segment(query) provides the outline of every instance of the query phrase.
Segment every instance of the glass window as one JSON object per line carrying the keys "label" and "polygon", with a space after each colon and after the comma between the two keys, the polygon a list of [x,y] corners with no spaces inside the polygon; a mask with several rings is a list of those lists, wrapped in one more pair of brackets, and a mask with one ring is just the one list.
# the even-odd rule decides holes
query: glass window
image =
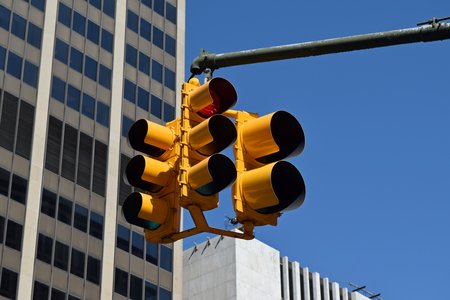
{"label": "glass window", "polygon": [[83,63],[83,54],[75,48],[71,47],[70,60],[70,67],[79,72],[82,73]]}
{"label": "glass window", "polygon": [[81,300],[81,299],[72,295],[69,295],[68,298],[68,300]]}
{"label": "glass window", "polygon": [[7,73],[8,73],[13,76],[20,80],[21,79],[22,65],[22,58],[19,56],[11,52],[9,52],[8,56]]}
{"label": "glass window", "polygon": [[151,108],[150,110],[151,114],[160,119],[161,119],[162,105],[162,100],[154,95],[152,95],[152,103]]}
{"label": "glass window", "polygon": [[100,63],[99,74],[99,83],[106,88],[109,89],[111,88],[111,70],[105,66],[101,64]]}
{"label": "glass window", "polygon": [[160,267],[170,272],[172,272],[172,249],[169,248],[165,246],[161,245],[160,250]]}
{"label": "glass window", "polygon": [[40,233],[39,232],[38,241],[37,251],[36,258],[40,260],[49,264],[51,264],[51,261],[53,249],[53,239],[47,236]]}
{"label": "glass window", "polygon": [[91,210],[90,217],[90,227],[89,231],[90,235],[91,235],[99,239],[102,239],[103,233],[103,216],[92,211]]}
{"label": "glass window", "polygon": [[139,70],[144,73],[148,75],[150,75],[150,57],[141,52],[139,52]]}
{"label": "glass window", "polygon": [[162,49],[164,49],[163,46],[163,40],[164,36],[163,31],[154,26],[153,27],[153,44],[157,46]]}
{"label": "glass window", "polygon": [[162,16],[164,16],[164,6],[165,0],[154,0],[154,5],[153,10]]}
{"label": "glass window", "polygon": [[101,264],[100,260],[90,256],[88,256],[87,271],[86,279],[91,282],[98,284],[100,283],[100,278],[101,270],[100,272]]}
{"label": "glass window", "polygon": [[12,178],[11,195],[11,199],[15,200],[23,204],[25,204],[26,200],[27,188],[27,180],[15,174],[14,173]]}
{"label": "glass window", "polygon": [[89,0],[89,3],[95,7],[100,10],[101,8],[101,0]]}
{"label": "glass window", "polygon": [[74,221],[74,227],[84,232],[87,232],[88,212],[88,209],[87,209],[84,207],[77,204],[75,204]]}
{"label": "glass window", "polygon": [[42,11],[44,11],[45,7],[45,0],[31,0],[31,4],[35,7]]}
{"label": "glass window", "polygon": [[155,265],[159,264],[158,263],[158,244],[157,244],[151,242],[147,242],[146,251],[146,260],[151,263]]}
{"label": "glass window", "polygon": [[110,126],[109,125],[109,106],[99,101],[97,101],[97,110],[96,121],[106,127]]}
{"label": "glass window", "polygon": [[54,266],[66,271],[67,271],[68,266],[69,252],[69,247],[66,245],[56,240],[55,245],[55,249],[54,260],[53,262]]}
{"label": "glass window", "polygon": [[136,91],[136,85],[130,81],[126,79],[125,78],[124,87],[124,98],[129,101],[133,103],[135,103]]}
{"label": "glass window", "polygon": [[137,50],[133,47],[131,45],[127,44],[126,47],[126,62],[131,65],[135,67],[137,66]]}
{"label": "glass window", "polygon": [[91,175],[91,166],[92,154],[93,138],[82,132],[80,132],[80,138],[78,158],[78,163],[77,184],[89,190],[90,189]]}
{"label": "glass window", "polygon": [[4,28],[7,31],[9,31],[10,19],[11,15],[11,11],[5,7],[1,5],[0,6],[0,27]]}
{"label": "glass window", "polygon": [[7,227],[5,245],[16,250],[21,251],[22,237],[22,230],[23,226],[11,220],[8,220],[7,225]]}
{"label": "glass window", "polygon": [[147,91],[140,87],[138,87],[138,106],[147,111],[148,111],[149,107],[149,94]]}
{"label": "glass window", "polygon": [[13,14],[11,29],[11,32],[15,35],[24,40],[25,40],[26,26],[26,19],[14,13]]}
{"label": "glass window", "polygon": [[175,57],[176,55],[176,40],[170,36],[166,34],[165,37],[165,51],[171,55]]}
{"label": "glass window", "polygon": [[77,150],[78,136],[78,130],[67,124],[65,124],[64,136],[63,151],[62,162],[61,175],[65,178],[74,182],[75,178],[76,154]]}
{"label": "glass window", "polygon": [[66,296],[64,292],[56,289],[54,288],[52,288],[51,296],[51,300],[65,300],[65,296]]}
{"label": "glass window", "polygon": [[52,81],[52,89],[51,96],[55,99],[63,103],[64,103],[65,99],[65,90],[66,86],[65,82],[60,79],[57,77],[53,76]]}
{"label": "glass window", "polygon": [[77,12],[75,10],[73,13],[73,27],[72,29],[77,32],[81,35],[84,36],[85,34],[86,18]]}
{"label": "glass window", "polygon": [[161,287],[159,287],[159,291],[160,295],[159,299],[162,300],[170,300],[172,299],[172,295],[171,291],[169,291]]}
{"label": "glass window", "polygon": [[1,216],[0,217],[0,244],[4,243],[3,242],[4,234],[5,222],[5,218]]}
{"label": "glass window", "polygon": [[37,88],[38,78],[38,73],[39,71],[37,66],[27,60],[25,60],[24,69],[23,81],[31,86],[35,88]]}
{"label": "glass window", "polygon": [[16,145],[16,153],[24,158],[29,159],[30,157],[32,136],[33,134],[34,112],[34,106],[24,101],[20,101],[19,121]]}
{"label": "glass window", "polygon": [[0,295],[1,295],[10,299],[16,299],[17,282],[18,278],[18,274],[6,268],[3,268],[2,273],[0,287]]}
{"label": "glass window", "polygon": [[84,278],[85,253],[84,255],[84,253],[73,248],[72,247],[71,263],[70,272],[73,274],[82,278]]}
{"label": "glass window", "polygon": [[141,3],[147,6],[147,7],[152,8],[152,0],[141,0]]}
{"label": "glass window", "polygon": [[113,52],[113,35],[108,31],[104,29],[102,29],[101,43],[101,47],[111,53]]}
{"label": "glass window", "polygon": [[134,121],[129,118],[125,116],[123,116],[122,123],[122,136],[127,138],[128,132],[130,128],[134,122]]}
{"label": "glass window", "polygon": [[31,45],[39,49],[41,48],[42,29],[39,27],[30,22],[28,25],[27,42]]}
{"label": "glass window", "polygon": [[43,189],[42,196],[41,208],[41,212],[53,218],[55,217],[56,207],[56,203],[57,195],[54,193],[46,189]]}
{"label": "glass window", "polygon": [[10,151],[13,151],[14,142],[16,125],[17,118],[17,114],[19,99],[16,97],[6,92],[4,92],[0,123],[0,146]]}
{"label": "glass window", "polygon": [[140,20],[140,36],[149,41],[151,41],[151,24],[144,19],[142,17]]}
{"label": "glass window", "polygon": [[145,299],[148,300],[157,300],[157,287],[156,285],[151,283],[151,282],[146,281],[145,284]]}
{"label": "glass window", "polygon": [[173,120],[175,117],[175,110],[173,106],[165,102],[164,103],[164,122],[167,122]]}
{"label": "glass window", "polygon": [[67,7],[67,6],[60,2],[59,3],[59,8],[58,17],[58,21],[70,28],[71,26],[72,11],[71,8]]}
{"label": "glass window", "polygon": [[6,49],[1,46],[0,47],[0,70],[4,70],[5,66],[6,53]]}
{"label": "glass window", "polygon": [[79,111],[80,105],[80,100],[81,94],[80,90],[69,84],[68,86],[67,95],[67,105],[73,109],[77,111]]}
{"label": "glass window", "polygon": [[94,81],[98,80],[97,79],[97,63],[95,60],[88,56],[85,56],[85,66],[84,68],[85,72],[85,76],[86,76]]}
{"label": "glass window", "polygon": [[88,20],[88,24],[87,37],[89,40],[98,45],[99,43],[100,27],[95,23],[90,20]]}
{"label": "glass window", "polygon": [[129,229],[119,224],[118,223],[117,230],[117,242],[116,240],[117,245],[116,246],[121,249],[127,252],[129,251],[129,247],[130,231]]}
{"label": "glass window", "polygon": [[48,135],[47,142],[46,155],[45,168],[57,174],[59,173],[60,158],[61,144],[62,126],[62,122],[54,117],[50,116],[49,121]]}
{"label": "glass window", "polygon": [[177,10],[175,6],[171,5],[171,4],[166,2],[166,19],[175,24],[176,24],[177,12]]}
{"label": "glass window", "polygon": [[142,294],[143,280],[140,278],[131,274],[130,277],[130,299],[141,300],[142,298]]}
{"label": "glass window", "polygon": [[115,268],[115,286],[114,291],[119,294],[126,297],[128,296],[128,273],[118,268]]}
{"label": "glass window", "polygon": [[132,254],[140,258],[143,258],[144,246],[144,236],[138,233],[133,231],[132,234]]}
{"label": "glass window", "polygon": [[162,83],[162,65],[158,62],[154,60],[152,60],[152,78],[161,83]]}
{"label": "glass window", "polygon": [[139,19],[138,15],[133,12],[130,10],[128,10],[127,13],[127,27],[133,31],[137,33],[138,33],[138,27]]}
{"label": "glass window", "polygon": [[10,172],[2,168],[0,168],[0,194],[2,194],[8,197],[10,174]]}
{"label": "glass window", "polygon": [[105,192],[106,174],[107,149],[107,145],[106,145],[96,139],[95,142],[94,167],[93,175],[92,186],[92,191],[104,197]]}
{"label": "glass window", "polygon": [[60,196],[59,198],[58,209],[58,220],[65,223],[69,225],[71,225],[72,221],[72,208],[73,204],[72,201]]}
{"label": "glass window", "polygon": [[[123,204],[125,200],[132,191],[132,187],[125,183],[123,176],[120,176],[119,179],[120,183],[119,188],[119,205],[123,205]],[[121,154],[120,163],[120,174],[124,174],[127,164],[130,159],[130,158],[123,154]]]}
{"label": "glass window", "polygon": [[49,286],[47,286],[47,285],[34,280],[33,296],[33,300],[46,299],[48,299],[49,291]]}
{"label": "glass window", "polygon": [[82,108],[82,114],[92,119],[94,119],[95,103],[95,99],[92,97],[88,95],[83,93]]}
{"label": "glass window", "polygon": [[175,91],[175,72],[174,72],[167,68],[164,68],[164,85],[168,88],[174,91]]}
{"label": "glass window", "polygon": [[115,0],[103,0],[103,12],[109,16],[113,18],[115,17]]}
{"label": "glass window", "polygon": [[69,58],[69,45],[68,45],[59,39],[56,39],[55,46],[55,58],[61,62],[67,65],[67,61]]}

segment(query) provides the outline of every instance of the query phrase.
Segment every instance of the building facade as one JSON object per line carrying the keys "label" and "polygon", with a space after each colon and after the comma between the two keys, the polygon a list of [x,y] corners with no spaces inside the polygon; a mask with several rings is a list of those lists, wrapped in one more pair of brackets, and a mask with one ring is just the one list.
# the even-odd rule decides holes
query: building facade
{"label": "building facade", "polygon": [[322,278],[319,273],[309,271],[308,267],[301,267],[297,261],[289,261],[286,256],[282,257],[279,251],[255,239],[250,241],[239,239],[218,236],[201,244],[184,251],[183,258],[183,299],[205,300],[209,299],[238,300],[322,300],[368,300],[368,298],[356,292],[350,292],[344,287],[340,287],[337,282],[332,282],[327,278]]}
{"label": "building facade", "polygon": [[0,297],[19,299],[178,299],[181,292],[181,244],[158,245],[146,242],[141,229],[129,225],[121,215],[121,203],[131,190],[123,181],[121,173],[128,159],[135,154],[126,141],[127,130],[135,120],[143,118],[162,123],[174,119],[180,102],[179,89],[184,76],[184,50],[185,0],[0,0]]}

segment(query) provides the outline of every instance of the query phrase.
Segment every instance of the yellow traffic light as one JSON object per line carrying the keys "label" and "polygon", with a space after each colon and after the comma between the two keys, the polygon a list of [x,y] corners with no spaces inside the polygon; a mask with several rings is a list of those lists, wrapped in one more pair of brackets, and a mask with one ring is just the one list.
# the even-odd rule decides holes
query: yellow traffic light
{"label": "yellow traffic light", "polygon": [[301,153],[304,147],[305,140],[302,128],[298,121],[290,113],[283,111],[278,111],[260,118],[256,115],[244,112],[236,112],[236,117],[238,137],[235,146],[235,151],[237,174],[236,182],[233,187],[233,201],[237,221],[248,226],[248,231],[252,231],[253,226],[266,225],[276,225],[281,212],[297,208],[303,203],[305,196],[305,185],[301,173],[289,162],[279,160]]}

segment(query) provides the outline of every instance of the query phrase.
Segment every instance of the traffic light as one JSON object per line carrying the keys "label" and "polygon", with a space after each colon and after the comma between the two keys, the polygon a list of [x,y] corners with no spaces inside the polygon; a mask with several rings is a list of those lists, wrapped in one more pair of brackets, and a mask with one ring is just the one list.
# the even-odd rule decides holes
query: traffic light
{"label": "traffic light", "polygon": [[237,95],[233,85],[223,78],[214,78],[202,85],[194,78],[184,84],[182,89],[183,99],[181,122],[180,181],[182,197],[179,203],[185,208],[195,206],[204,211],[216,208],[218,204],[218,192],[233,183],[236,177],[236,171],[233,161],[224,155],[219,153],[231,144],[236,138],[236,128],[232,121],[222,114],[237,102]]}
{"label": "traffic light", "polygon": [[281,160],[289,157],[301,153],[304,147],[305,140],[302,128],[298,121],[289,113],[285,111],[278,111],[262,117],[245,112],[236,112],[237,136],[235,147],[237,178],[233,188],[233,203],[236,214],[236,219],[239,223],[244,224],[244,231],[251,233],[254,226],[269,225],[276,225],[278,218],[282,212],[297,208],[303,203],[305,196],[305,184],[299,171],[291,163]]}
{"label": "traffic light", "polygon": [[179,129],[179,118],[164,126],[142,119],[135,122],[131,127],[128,133],[128,139],[132,148],[148,155],[137,155],[128,162],[125,172],[125,179],[131,185],[144,192],[134,192],[127,197],[123,203],[122,210],[125,219],[130,223],[144,228],[146,240],[159,243],[173,241],[170,236],[178,232],[180,228],[180,217],[179,196],[177,192],[178,145]]}

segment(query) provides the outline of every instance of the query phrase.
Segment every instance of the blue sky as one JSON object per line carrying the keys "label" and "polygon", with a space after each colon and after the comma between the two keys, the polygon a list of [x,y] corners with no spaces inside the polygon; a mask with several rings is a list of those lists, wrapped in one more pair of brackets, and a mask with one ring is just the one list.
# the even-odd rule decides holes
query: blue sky
{"label": "blue sky", "polygon": [[[344,285],[349,281],[366,286],[370,291],[380,293],[384,299],[445,299],[450,267],[450,144],[449,41],[422,43],[313,57],[225,68],[215,71],[214,76],[226,78],[234,84],[238,94],[236,109],[266,114],[278,110],[287,110],[299,119],[306,134],[306,147],[302,154],[289,160],[300,170],[306,182],[307,196],[303,206],[282,216],[277,227],[256,227],[256,237],[304,266]],[[219,53],[412,27],[433,17],[450,16],[450,1],[268,1],[264,0],[228,1],[187,0],[186,49],[186,78],[191,62],[203,47],[210,52]],[[224,216],[234,216],[229,191],[220,194],[220,208],[207,214],[208,221],[217,227],[224,227]],[[203,242],[208,234],[185,239],[185,248],[193,247],[193,242]],[[192,224],[187,216],[185,226]]]}

